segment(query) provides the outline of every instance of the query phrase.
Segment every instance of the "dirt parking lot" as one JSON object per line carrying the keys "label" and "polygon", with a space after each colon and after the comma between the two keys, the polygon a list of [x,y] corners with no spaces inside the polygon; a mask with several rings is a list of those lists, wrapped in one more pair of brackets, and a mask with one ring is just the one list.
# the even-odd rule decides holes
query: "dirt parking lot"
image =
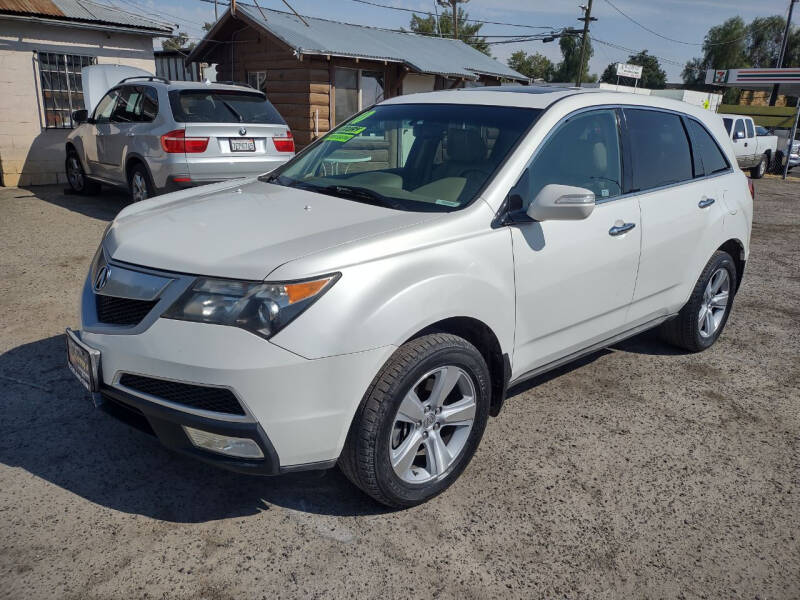
{"label": "dirt parking lot", "polygon": [[800,590],[800,181],[758,180],[751,260],[723,338],[712,350],[696,356],[679,353],[647,333],[515,389],[500,416],[491,421],[474,461],[449,491],[427,505],[390,513],[353,489],[338,471],[259,479],[227,473],[169,453],[150,438],[97,412],[65,366],[63,328],[78,326],[78,290],[103,228],[127,201],[113,192],[91,200],[63,194],[61,188],[0,189],[0,586],[1,598],[190,598],[195,599],[302,598],[799,598]]}

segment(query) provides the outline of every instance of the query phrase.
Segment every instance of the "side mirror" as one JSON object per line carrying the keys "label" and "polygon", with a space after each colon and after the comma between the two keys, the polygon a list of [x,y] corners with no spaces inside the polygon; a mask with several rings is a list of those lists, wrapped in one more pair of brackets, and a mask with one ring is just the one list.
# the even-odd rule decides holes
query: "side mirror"
{"label": "side mirror", "polygon": [[72,115],[72,119],[74,123],[80,124],[86,122],[88,119],[88,111],[85,109],[81,109],[79,110],[73,111]]}
{"label": "side mirror", "polygon": [[528,216],[537,221],[554,220],[581,220],[587,218],[593,211],[595,204],[595,194],[590,190],[578,187],[556,184],[548,184],[542,188],[527,209]]}
{"label": "side mirror", "polygon": [[745,132],[741,131],[736,131],[734,134],[734,140],[743,139],[745,138]]}

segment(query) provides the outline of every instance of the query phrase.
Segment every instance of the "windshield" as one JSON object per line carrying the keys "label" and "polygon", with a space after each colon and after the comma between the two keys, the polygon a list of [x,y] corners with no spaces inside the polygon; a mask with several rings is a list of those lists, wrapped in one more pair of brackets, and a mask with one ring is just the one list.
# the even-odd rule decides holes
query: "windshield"
{"label": "windshield", "polygon": [[319,142],[264,179],[270,182],[402,210],[421,211],[451,211],[464,207],[475,198],[541,111],[536,109],[487,106],[432,104],[378,105],[329,133]]}
{"label": "windshield", "polygon": [[285,125],[285,121],[262,93],[231,90],[215,90],[194,89],[190,90],[174,90],[169,92],[170,103],[174,117],[177,122],[192,123],[256,123],[279,124]]}

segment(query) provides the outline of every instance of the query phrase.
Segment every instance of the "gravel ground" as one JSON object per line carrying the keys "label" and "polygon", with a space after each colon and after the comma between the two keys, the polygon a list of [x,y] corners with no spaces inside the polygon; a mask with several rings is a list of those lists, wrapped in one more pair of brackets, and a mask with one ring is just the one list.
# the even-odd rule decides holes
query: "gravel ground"
{"label": "gravel ground", "polygon": [[0,189],[0,529],[0,598],[173,598],[214,599],[291,597],[626,598],[799,598],[800,586],[800,181],[758,180],[751,260],[725,333],[715,348],[698,355],[682,355],[647,333],[515,389],[500,416],[491,421],[474,461],[450,491],[424,506],[397,512],[387,511],[353,489],[338,471],[259,479],[227,473],[169,453],[151,439],[97,412],[64,366],[63,328],[77,325],[78,289],[105,224],[126,202],[113,192],[92,200],[64,195],[59,188]]}

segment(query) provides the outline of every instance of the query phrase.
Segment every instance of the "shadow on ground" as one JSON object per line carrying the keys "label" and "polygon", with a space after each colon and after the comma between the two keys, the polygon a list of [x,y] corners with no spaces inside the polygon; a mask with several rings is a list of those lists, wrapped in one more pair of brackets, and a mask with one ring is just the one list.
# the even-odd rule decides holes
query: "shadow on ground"
{"label": "shadow on ground", "polygon": [[14,197],[21,198],[29,196],[89,217],[107,221],[111,221],[121,210],[131,203],[130,197],[125,190],[104,186],[98,195],[81,195],[73,193],[68,187],[62,186],[39,186],[28,188],[19,188],[19,194]]}
{"label": "shadow on ground", "polygon": [[122,424],[93,406],[90,399],[65,366],[64,336],[55,336],[15,348],[0,356],[0,384],[3,388],[0,424],[0,461],[8,466],[21,468],[90,501],[115,510],[143,515],[166,521],[194,523],[250,515],[269,509],[271,504],[306,512],[331,515],[357,515],[383,513],[385,509],[354,488],[337,469],[264,478],[230,473],[181,456],[164,449],[156,439]]}
{"label": "shadow on ground", "polygon": [[[337,469],[264,478],[230,473],[168,451],[152,437],[126,426],[93,407],[91,400],[65,366],[64,336],[55,336],[15,348],[0,356],[0,382],[4,389],[0,427],[0,463],[23,469],[94,503],[122,512],[139,514],[166,521],[194,523],[250,515],[269,509],[272,504],[305,512],[328,515],[347,516],[383,513],[385,509],[355,489]],[[586,365],[611,350],[603,350],[521,384],[508,391],[511,397]],[[653,336],[639,336],[621,345],[623,350],[650,354],[673,353]]]}

